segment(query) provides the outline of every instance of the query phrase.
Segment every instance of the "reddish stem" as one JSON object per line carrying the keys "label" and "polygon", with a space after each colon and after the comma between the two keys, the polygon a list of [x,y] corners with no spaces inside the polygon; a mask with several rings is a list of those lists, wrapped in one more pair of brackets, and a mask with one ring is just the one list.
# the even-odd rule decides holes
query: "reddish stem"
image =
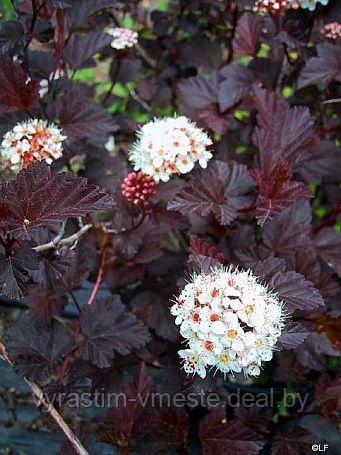
{"label": "reddish stem", "polygon": [[96,297],[98,291],[103,281],[105,273],[105,268],[106,252],[106,248],[105,246],[102,250],[101,256],[100,265],[96,281],[91,295],[89,299],[88,304],[91,305],[93,304]]}

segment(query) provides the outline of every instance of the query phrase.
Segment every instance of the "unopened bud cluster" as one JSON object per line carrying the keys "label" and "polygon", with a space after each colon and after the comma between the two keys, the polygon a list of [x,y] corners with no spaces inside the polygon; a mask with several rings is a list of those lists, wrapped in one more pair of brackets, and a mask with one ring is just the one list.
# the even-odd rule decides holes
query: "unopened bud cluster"
{"label": "unopened bud cluster", "polygon": [[2,164],[14,171],[18,171],[23,168],[25,168],[31,163],[35,161],[46,161],[49,165],[54,160],[61,158],[63,153],[63,141],[67,138],[62,133],[61,129],[53,124],[48,124],[47,120],[34,119],[25,122],[19,123],[11,130],[4,135],[0,148],[0,155]]}
{"label": "unopened bud cluster", "polygon": [[212,153],[206,148],[213,143],[206,133],[187,118],[183,116],[161,119],[156,119],[144,125],[137,134],[137,139],[131,151],[129,159],[133,163],[135,172],[139,170],[151,176],[157,181],[162,181],[167,182],[173,174],[185,174],[192,171],[197,161],[202,168],[206,168],[208,161],[212,158]]}
{"label": "unopened bud cluster", "polygon": [[132,30],[118,27],[119,28],[112,28],[108,30],[108,34],[114,38],[111,43],[111,47],[116,48],[114,49],[120,50],[133,47],[138,41],[138,33]]}
{"label": "unopened bud cluster", "polygon": [[135,204],[144,206],[148,204],[149,198],[156,193],[156,184],[155,180],[151,177],[141,172],[136,173],[131,171],[124,180],[121,186],[122,193],[127,199],[131,201]]}
{"label": "unopened bud cluster", "polygon": [[171,309],[171,313],[176,316],[175,323],[180,326],[180,332],[187,342],[188,348],[178,352],[183,361],[183,368],[188,373],[196,373],[201,377],[205,377],[207,369],[215,369],[225,373],[242,372],[247,376],[256,376],[260,374],[262,362],[271,360],[278,339],[282,331],[285,319],[282,302],[276,293],[272,292],[268,287],[260,283],[250,270],[242,271],[235,268],[226,268],[222,266],[211,270],[209,274],[197,274],[193,275],[178,297]]}

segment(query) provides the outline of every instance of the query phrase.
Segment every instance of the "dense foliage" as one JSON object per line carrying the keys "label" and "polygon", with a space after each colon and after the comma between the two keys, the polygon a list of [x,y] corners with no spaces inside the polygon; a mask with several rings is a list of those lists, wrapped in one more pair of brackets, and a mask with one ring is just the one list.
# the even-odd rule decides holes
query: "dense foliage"
{"label": "dense foliage", "polygon": [[[2,137],[20,123],[41,119],[58,126],[54,134],[63,134],[63,153],[44,163],[51,133],[47,132],[39,146],[27,145],[29,131],[21,130],[2,143],[0,202],[0,286],[2,297],[24,311],[6,311],[6,328],[0,338],[16,371],[41,387],[46,397],[64,396],[55,406],[91,453],[110,453],[113,445],[123,453],[188,453],[297,454],[310,453],[311,443],[329,442],[338,422],[340,383],[340,291],[341,257],[340,140],[338,133],[340,124],[341,36],[321,32],[326,25],[341,21],[340,1],[314,2],[313,11],[299,7],[259,14],[253,8],[255,1],[199,0],[140,1],[98,0],[17,0],[4,13],[0,34],[0,132]],[[281,298],[285,305],[287,319],[272,362],[265,362],[260,376],[252,379],[209,370],[205,378],[184,373],[178,354],[183,342],[170,311],[171,299],[185,287],[185,279],[192,271],[208,273],[211,267],[223,264],[248,268]],[[140,126],[156,118],[186,115],[212,138],[207,168],[194,165],[166,181],[155,182],[144,173],[134,174],[129,157]],[[98,393],[122,392],[135,404],[112,406],[99,413],[82,413],[82,393],[92,397]],[[152,392],[206,394],[199,406],[153,406],[149,399]],[[231,406],[227,400],[230,392],[266,393],[276,389],[276,401],[268,406]],[[302,409],[284,404],[282,388],[308,396]],[[138,34],[128,34],[129,44],[111,44],[116,32],[106,33],[116,27],[134,29]],[[14,157],[18,139],[28,154],[23,162]],[[214,406],[204,400],[213,392],[220,398]],[[78,407],[68,403],[69,394],[79,394]],[[11,166],[4,159],[4,147],[10,147]],[[73,453],[71,446],[63,445],[59,453]],[[140,153],[141,143],[133,152]]]}

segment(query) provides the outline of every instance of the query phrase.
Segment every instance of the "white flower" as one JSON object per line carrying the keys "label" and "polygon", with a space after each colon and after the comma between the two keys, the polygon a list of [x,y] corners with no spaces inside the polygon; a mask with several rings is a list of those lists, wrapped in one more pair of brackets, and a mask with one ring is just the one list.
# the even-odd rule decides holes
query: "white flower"
{"label": "white flower", "polygon": [[131,151],[129,159],[133,163],[135,172],[139,170],[151,176],[157,181],[168,181],[173,174],[185,174],[191,171],[194,167],[197,161],[202,168],[207,167],[207,163],[212,157],[212,153],[206,149],[213,143],[205,132],[198,127],[186,117],[181,116],[172,118],[156,119],[144,125],[137,134],[137,139]]}
{"label": "white flower", "polygon": [[59,78],[64,76],[64,71],[62,70],[57,69],[57,70],[53,72],[49,75],[48,79],[42,79],[39,83],[40,88],[39,91],[39,96],[41,97],[45,96],[46,93],[47,95],[49,88],[49,83],[54,80],[58,80]]}
{"label": "white flower", "polygon": [[63,141],[67,138],[62,133],[60,128],[53,124],[48,124],[47,120],[34,119],[17,124],[13,129],[4,135],[0,148],[0,159],[3,165],[14,171],[18,171],[23,168],[25,168],[32,162],[45,160],[49,165],[54,160],[61,158],[63,153]]}
{"label": "white flower", "polygon": [[283,12],[287,9],[291,7],[293,2],[292,0],[258,0],[255,2],[254,11],[256,12],[266,14],[278,14]]}
{"label": "white flower", "polygon": [[318,3],[320,3],[323,5],[327,5],[329,1],[330,0],[298,0],[294,3],[297,3],[298,7],[302,8],[303,9],[307,9],[311,11],[314,11]]}
{"label": "white flower", "polygon": [[138,42],[138,33],[129,29],[117,27],[118,28],[110,28],[107,33],[114,38],[110,46],[116,49],[119,50],[132,47]]}
{"label": "white flower", "polygon": [[194,274],[174,302],[170,312],[176,317],[175,323],[180,326],[180,332],[187,342],[188,349],[179,351],[180,356],[185,359],[184,370],[190,373],[196,373],[203,377],[207,366],[215,368],[223,373],[243,371],[246,376],[254,376],[259,375],[262,362],[271,360],[278,339],[282,331],[285,318],[283,308],[283,304],[277,295],[266,286],[260,283],[250,270],[242,271],[232,267],[226,268],[222,266],[211,270],[210,274]]}
{"label": "white flower", "polygon": [[179,354],[184,360],[183,368],[187,374],[192,374],[197,373],[201,378],[205,378],[206,374],[206,366],[203,362],[202,360],[196,353],[189,349],[185,349],[187,350],[183,350],[179,351]]}

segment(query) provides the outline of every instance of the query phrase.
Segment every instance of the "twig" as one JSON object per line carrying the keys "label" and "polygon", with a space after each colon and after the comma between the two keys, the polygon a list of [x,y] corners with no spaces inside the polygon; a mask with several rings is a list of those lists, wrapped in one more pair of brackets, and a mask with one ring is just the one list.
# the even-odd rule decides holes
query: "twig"
{"label": "twig", "polygon": [[65,245],[70,245],[74,243],[82,237],[85,233],[91,229],[92,225],[90,224],[85,224],[80,230],[68,237],[59,241],[56,244],[56,238],[51,241],[45,244],[41,245],[39,245],[33,248],[36,252],[42,252],[51,249],[56,248],[56,246]]}
{"label": "twig", "polygon": [[341,102],[341,98],[334,98],[336,99],[332,99],[326,100],[321,102],[321,104],[325,105],[328,104],[339,103]]}
{"label": "twig", "polygon": [[[80,441],[77,437],[72,431],[66,423],[63,418],[56,409],[44,396],[44,394],[40,387],[34,382],[24,377],[24,379],[38,403],[44,407],[47,412],[55,421],[59,427],[63,432],[72,445],[78,455],[89,455],[89,452],[85,449]],[[4,344],[0,341],[0,357],[5,361],[14,369],[14,365],[8,355]]]}
{"label": "twig", "polygon": [[143,107],[146,111],[150,112],[151,111],[151,107],[139,96],[133,88],[129,88],[129,92],[132,98]]}
{"label": "twig", "polygon": [[152,58],[142,46],[138,43],[137,42],[134,46],[134,47],[139,55],[152,69],[156,69],[157,67],[157,61]]}
{"label": "twig", "polygon": [[102,250],[100,264],[98,273],[96,281],[93,290],[89,299],[88,304],[91,305],[94,303],[96,296],[100,286],[103,281],[105,273],[104,267],[105,269],[106,251],[107,249],[105,245]]}

